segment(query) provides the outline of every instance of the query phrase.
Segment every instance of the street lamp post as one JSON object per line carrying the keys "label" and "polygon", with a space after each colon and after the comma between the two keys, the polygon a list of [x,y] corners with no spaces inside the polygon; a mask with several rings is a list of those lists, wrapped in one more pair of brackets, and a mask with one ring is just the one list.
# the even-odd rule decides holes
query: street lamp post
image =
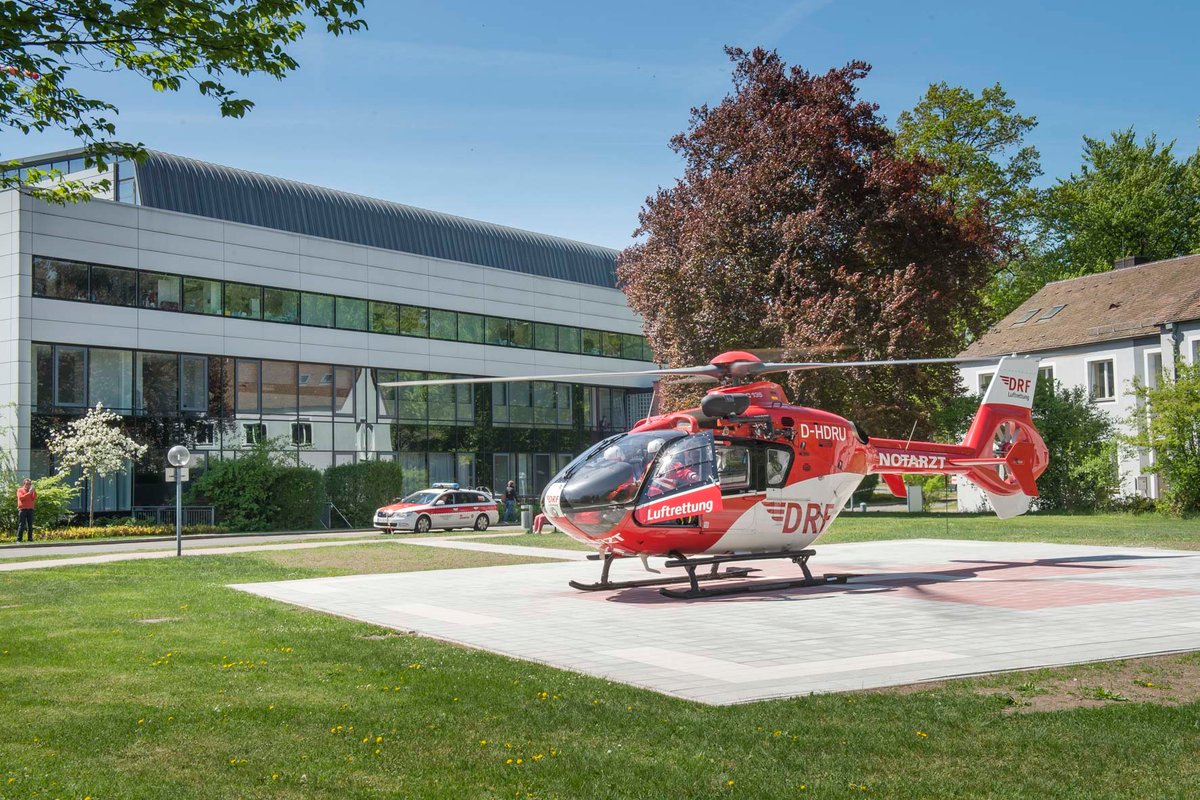
{"label": "street lamp post", "polygon": [[171,447],[167,454],[168,463],[174,468],[174,475],[176,487],[176,530],[177,556],[182,556],[182,517],[181,468],[186,467],[190,462],[190,451],[181,444]]}

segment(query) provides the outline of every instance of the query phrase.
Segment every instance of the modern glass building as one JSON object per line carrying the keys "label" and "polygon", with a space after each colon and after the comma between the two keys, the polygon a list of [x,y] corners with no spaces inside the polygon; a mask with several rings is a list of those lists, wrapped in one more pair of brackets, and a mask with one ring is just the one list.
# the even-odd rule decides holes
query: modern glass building
{"label": "modern glass building", "polygon": [[[615,251],[151,151],[143,164],[117,163],[109,190],[92,203],[51,206],[12,189],[0,195],[0,395],[19,469],[37,476],[54,468],[46,446],[49,432],[99,402],[121,414],[131,435],[151,448],[145,459],[93,488],[97,509],[120,511],[166,500],[165,450],[184,442],[197,454],[193,475],[215,459],[234,458],[255,442],[271,440],[317,469],[367,459],[400,461],[411,484],[445,480],[497,488],[514,478],[523,494],[534,494],[575,454],[609,432],[626,428],[649,410],[649,381],[635,378],[571,383],[545,381],[403,389],[380,387],[380,383],[431,376],[506,376],[648,369],[653,358],[615,280]],[[95,176],[74,151],[25,160],[85,180]]]}

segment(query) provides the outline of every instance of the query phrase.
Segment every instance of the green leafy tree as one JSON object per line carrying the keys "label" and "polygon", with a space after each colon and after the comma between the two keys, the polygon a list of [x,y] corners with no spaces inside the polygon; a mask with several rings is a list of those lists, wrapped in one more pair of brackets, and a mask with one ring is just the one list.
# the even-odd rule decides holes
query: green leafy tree
{"label": "green leafy tree", "polygon": [[936,164],[943,170],[931,180],[932,185],[962,214],[981,204],[985,214],[1015,235],[1020,232],[1036,207],[1036,192],[1030,183],[1042,173],[1037,148],[1024,143],[1025,137],[1037,124],[1036,117],[1018,114],[1015,103],[999,83],[982,89],[978,97],[967,88],[950,86],[944,82],[930,85],[924,97],[911,111],[902,112],[897,119],[897,148],[908,158],[921,157]]}
{"label": "green leafy tree", "polygon": [[1038,149],[1025,143],[1026,136],[1038,124],[1035,117],[1020,114],[1000,83],[982,89],[978,96],[967,88],[950,86],[944,83],[932,84],[920,102],[910,111],[902,112],[897,121],[897,145],[906,156],[922,158],[938,165],[942,172],[931,181],[961,215],[978,206],[984,215],[1005,231],[1004,246],[995,266],[994,276],[979,298],[989,310],[991,319],[1002,317],[1042,285],[1029,286],[1026,276],[1037,271],[1029,261],[1039,254],[1037,216],[1040,196],[1031,182],[1042,174]]}
{"label": "green leafy tree", "polygon": [[1054,253],[1065,278],[1110,270],[1115,260],[1127,256],[1145,256],[1156,260],[1189,253],[1199,244],[1197,222],[1200,217],[1200,195],[1195,192],[1200,161],[1200,152],[1183,161],[1175,157],[1173,142],[1161,146],[1153,133],[1140,145],[1132,129],[1112,133],[1110,141],[1085,137],[1084,163],[1079,173],[1059,182],[1046,196],[1043,213],[1055,242]]}
{"label": "green leafy tree", "polygon": [[[186,85],[215,100],[222,116],[241,117],[255,105],[228,84],[231,78],[265,75],[281,80],[299,64],[284,48],[302,38],[310,22],[321,23],[334,36],[361,30],[367,24],[358,16],[364,0],[28,0],[2,3],[0,33],[0,129],[26,134],[53,129],[65,130],[85,145],[84,160],[104,173],[114,158],[138,158],[144,151],[140,145],[118,142],[113,117],[119,110],[110,102],[81,91],[87,72],[130,72],[145,80],[156,92],[178,91]],[[54,202],[78,201],[91,197],[91,189],[80,181],[65,182],[57,171],[31,170],[25,175],[0,175],[0,189],[24,184],[30,193]],[[108,188],[108,179],[101,179],[99,188]]]}
{"label": "green leafy tree", "polygon": [[1040,510],[1069,511],[1094,511],[1102,509],[1111,502],[1120,484],[1116,464],[1115,422],[1093,404],[1082,387],[1065,388],[1061,383],[1042,381],[1037,385],[1032,413],[1035,426],[1046,443],[1050,456],[1048,468],[1038,479],[1039,498],[1037,502]]}
{"label": "green leafy tree", "polygon": [[1154,451],[1155,460],[1154,469],[1160,478],[1162,505],[1172,513],[1200,512],[1200,365],[1188,365],[1179,361],[1174,378],[1164,374],[1154,388],[1138,384],[1134,386],[1141,408],[1128,420],[1129,428],[1135,432],[1122,438],[1126,445]]}

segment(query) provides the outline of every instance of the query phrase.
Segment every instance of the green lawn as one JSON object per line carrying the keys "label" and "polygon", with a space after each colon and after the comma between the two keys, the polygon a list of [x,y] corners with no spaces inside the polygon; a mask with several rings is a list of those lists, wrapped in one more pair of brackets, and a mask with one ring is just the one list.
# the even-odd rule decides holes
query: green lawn
{"label": "green lawn", "polygon": [[1005,520],[989,515],[878,513],[843,512],[817,544],[827,543],[912,538],[942,538],[1002,541],[1040,541],[1064,544],[1080,544],[1159,547],[1182,549],[1200,549],[1200,518],[1184,519],[1153,514],[1106,514],[1082,515],[1031,514]]}
{"label": "green lawn", "polygon": [[[1133,694],[1130,673],[1107,665],[1038,672],[1037,684],[1085,685],[1099,707],[1036,713],[1010,713],[1039,691],[1027,673],[945,684],[923,691],[833,695],[715,708],[287,606],[227,589],[226,584],[369,571],[489,565],[513,560],[506,556],[373,544],[321,549],[67,567],[0,575],[0,798],[359,797],[465,798],[952,797],[1193,797],[1200,782],[1200,705],[1187,696],[1182,706],[1108,699]],[[1195,684],[1200,658],[1181,655],[1168,666]]]}

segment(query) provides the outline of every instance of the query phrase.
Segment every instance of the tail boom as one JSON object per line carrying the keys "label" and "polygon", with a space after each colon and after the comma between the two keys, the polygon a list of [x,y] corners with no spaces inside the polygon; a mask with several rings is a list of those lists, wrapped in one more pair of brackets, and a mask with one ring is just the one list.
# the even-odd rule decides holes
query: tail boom
{"label": "tail boom", "polygon": [[1005,518],[1024,513],[1038,494],[1036,480],[1048,465],[1048,450],[1033,424],[1031,412],[1032,397],[1037,378],[1037,358],[1006,357],[1001,360],[981,406],[962,444],[958,445],[888,439],[870,439],[873,455],[869,462],[869,472],[882,474],[893,494],[904,496],[903,474],[962,474],[986,494],[998,516]]}

